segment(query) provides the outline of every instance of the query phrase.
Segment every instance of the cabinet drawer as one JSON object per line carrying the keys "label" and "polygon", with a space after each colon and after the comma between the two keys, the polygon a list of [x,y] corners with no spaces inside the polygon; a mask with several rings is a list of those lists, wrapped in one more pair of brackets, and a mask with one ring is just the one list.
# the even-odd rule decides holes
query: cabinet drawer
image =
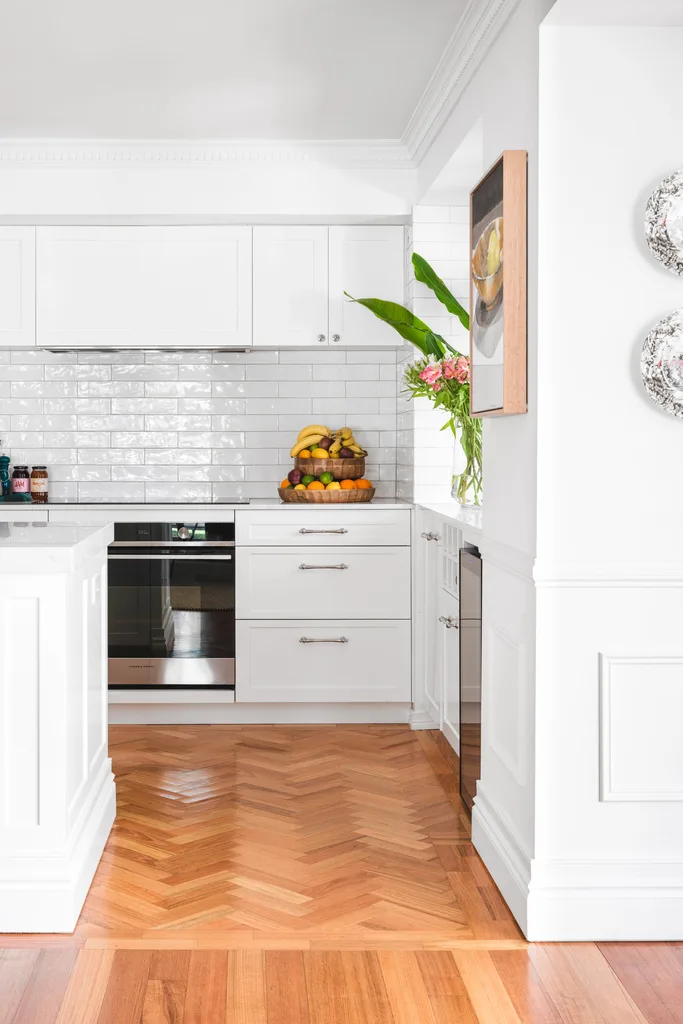
{"label": "cabinet drawer", "polygon": [[279,622],[241,621],[236,626],[236,701],[241,702],[406,702],[411,700],[410,621],[367,620],[363,622],[343,620],[284,621]]}
{"label": "cabinet drawer", "polygon": [[369,507],[364,509],[334,506],[304,509],[299,506],[294,508],[287,507],[261,511],[235,511],[236,544],[255,546],[270,545],[274,546],[293,545],[301,546],[410,545],[410,509],[385,510]]}
{"label": "cabinet drawer", "polygon": [[237,619],[319,619],[410,618],[410,548],[266,548],[242,548],[237,552],[236,569]]}

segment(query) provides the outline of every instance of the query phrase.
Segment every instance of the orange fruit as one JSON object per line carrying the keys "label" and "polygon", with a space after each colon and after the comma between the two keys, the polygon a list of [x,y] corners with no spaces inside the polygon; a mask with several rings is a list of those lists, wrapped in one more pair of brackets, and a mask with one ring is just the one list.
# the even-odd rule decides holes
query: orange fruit
{"label": "orange fruit", "polygon": [[340,483],[341,489],[356,489],[356,481],[351,479],[343,479]]}
{"label": "orange fruit", "polygon": [[308,484],[307,490],[324,490],[326,485],[317,480],[315,480]]}
{"label": "orange fruit", "polygon": [[291,487],[291,482],[286,478],[280,482],[280,488],[287,488]]}
{"label": "orange fruit", "polygon": [[364,478],[356,480],[356,487],[362,489],[369,489],[373,487],[372,482]]}
{"label": "orange fruit", "polygon": [[306,459],[307,458],[312,458],[311,451],[307,449],[305,449],[300,452],[299,452],[297,457]]}

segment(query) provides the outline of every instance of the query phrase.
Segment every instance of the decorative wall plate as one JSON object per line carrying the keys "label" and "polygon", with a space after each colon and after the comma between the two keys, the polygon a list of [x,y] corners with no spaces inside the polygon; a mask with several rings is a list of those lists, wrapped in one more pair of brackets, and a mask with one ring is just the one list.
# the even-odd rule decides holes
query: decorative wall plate
{"label": "decorative wall plate", "polygon": [[641,357],[641,373],[645,387],[653,401],[663,409],[673,415],[683,418],[683,309],[678,309],[660,321],[650,332],[644,342]]}
{"label": "decorative wall plate", "polygon": [[679,275],[683,275],[683,170],[678,170],[664,179],[651,195],[646,206],[645,229],[647,243],[655,258],[671,271]]}

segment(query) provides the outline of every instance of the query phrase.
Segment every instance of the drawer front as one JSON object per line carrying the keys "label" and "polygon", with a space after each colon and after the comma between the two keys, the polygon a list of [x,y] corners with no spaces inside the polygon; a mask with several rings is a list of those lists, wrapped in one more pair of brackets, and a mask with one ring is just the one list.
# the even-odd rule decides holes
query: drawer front
{"label": "drawer front", "polygon": [[340,506],[313,507],[285,506],[272,510],[236,511],[236,544],[251,546],[352,546],[356,545],[393,546],[410,544],[411,513],[409,509],[385,510],[370,506],[363,509]]}
{"label": "drawer front", "polygon": [[354,619],[377,618],[397,619],[410,617],[410,548],[269,548],[242,548],[236,554],[236,614],[238,619]]}
{"label": "drawer front", "polygon": [[326,621],[314,620],[302,622],[284,620],[276,622],[242,621],[237,624],[236,643],[236,702],[331,702],[407,702],[411,700],[410,621],[369,620],[364,622],[337,620]]}

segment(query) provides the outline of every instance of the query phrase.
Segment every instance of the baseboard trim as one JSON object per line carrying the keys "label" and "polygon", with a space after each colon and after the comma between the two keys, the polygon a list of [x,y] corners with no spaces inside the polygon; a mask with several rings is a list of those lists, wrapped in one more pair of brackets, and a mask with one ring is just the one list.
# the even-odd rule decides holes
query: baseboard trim
{"label": "baseboard trim", "polygon": [[448,742],[458,756],[460,755],[460,735],[445,719],[441,727],[441,731]]}
{"label": "baseboard trim", "polygon": [[231,703],[227,704],[121,704],[109,705],[109,724],[259,724],[407,724],[410,720],[410,705],[406,703],[340,703],[320,704],[296,703],[278,704],[274,703],[252,704]]}
{"label": "baseboard trim", "polygon": [[15,869],[0,879],[0,933],[72,933],[75,927],[115,818],[116,808],[114,777],[108,769],[103,775],[99,790],[91,806],[91,812],[81,831],[66,853],[51,857],[21,857]]}
{"label": "baseboard trim", "polygon": [[427,710],[421,709],[412,709],[409,715],[409,722],[412,730],[440,730],[440,723],[435,720]]}
{"label": "baseboard trim", "polygon": [[495,809],[479,783],[472,816],[472,841],[523,932],[527,934],[529,886],[531,871],[531,859],[502,817]]}

